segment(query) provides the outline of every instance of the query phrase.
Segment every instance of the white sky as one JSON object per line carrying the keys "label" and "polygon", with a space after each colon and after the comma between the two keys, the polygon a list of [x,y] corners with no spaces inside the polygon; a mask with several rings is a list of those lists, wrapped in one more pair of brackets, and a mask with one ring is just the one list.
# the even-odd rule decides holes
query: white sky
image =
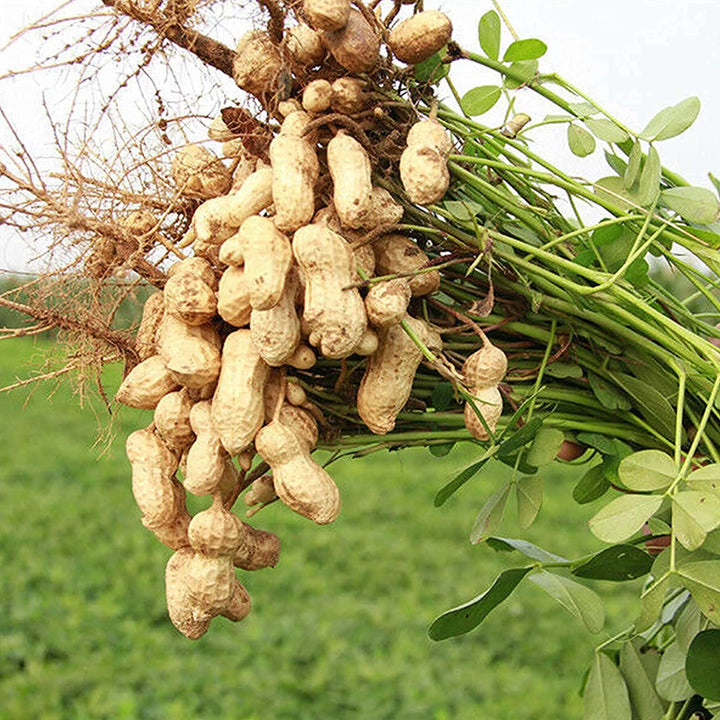
{"label": "white sky", "polygon": [[[640,131],[658,110],[696,94],[703,104],[699,118],[689,131],[658,146],[663,163],[692,183],[708,186],[707,171],[720,177],[720,1],[716,0],[607,0],[593,4],[576,0],[502,0],[501,4],[520,37],[538,37],[547,43],[549,50],[540,63],[541,72],[557,72],[582,89],[632,129]],[[601,143],[593,156],[582,160],[573,157],[566,149],[565,126],[545,129],[537,138],[537,151],[571,172],[592,179],[611,173],[603,158]],[[426,8],[438,7],[453,19],[455,41],[471,50],[478,50],[477,25],[480,16],[493,6],[488,0],[438,0],[438,4],[426,0]],[[0,0],[0,48],[12,33],[59,4],[59,0]],[[17,236],[0,231],[0,269],[25,270],[32,252]],[[468,62],[453,65],[453,77],[461,93],[476,85],[494,84],[498,78],[492,73]],[[0,105],[24,126],[30,127],[39,109],[20,92],[8,97],[0,93]],[[554,110],[525,89],[516,102],[516,111],[529,113],[535,122]],[[0,58],[0,68],[14,66],[13,45]],[[495,120],[490,114],[479,119],[491,125]],[[504,32],[504,46],[511,40]]]}

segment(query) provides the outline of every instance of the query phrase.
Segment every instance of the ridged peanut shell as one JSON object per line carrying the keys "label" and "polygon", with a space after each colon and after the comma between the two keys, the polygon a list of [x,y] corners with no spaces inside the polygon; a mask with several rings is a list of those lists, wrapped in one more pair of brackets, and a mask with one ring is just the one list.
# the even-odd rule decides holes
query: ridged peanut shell
{"label": "ridged peanut shell", "polygon": [[250,291],[244,267],[230,267],[226,269],[220,279],[218,294],[218,314],[227,322],[236,327],[244,327],[250,322],[252,307],[250,300]]}
{"label": "ridged peanut shell", "polygon": [[344,27],[348,21],[351,9],[350,0],[304,0],[303,9],[307,17],[315,28],[319,30],[338,30]]}
{"label": "ridged peanut shell", "polygon": [[[476,388],[471,389],[475,404],[490,430],[494,433],[503,408],[502,396],[497,387]],[[469,402],[465,404],[464,414],[465,426],[472,436],[479,440],[489,440],[489,435],[482,422]]]}
{"label": "ridged peanut shell", "polygon": [[348,77],[342,77],[335,80],[332,84],[332,89],[331,106],[334,111],[341,114],[352,115],[360,112],[364,109],[367,99],[362,81],[356,78]]}
{"label": "ridged peanut shell", "polygon": [[281,548],[280,538],[273,533],[259,529],[243,523],[244,530],[241,543],[234,556],[234,565],[242,569],[251,571],[275,566],[278,562]]}
{"label": "ridged peanut shell", "polygon": [[377,328],[399,324],[405,315],[412,296],[410,284],[407,278],[397,278],[372,285],[365,296],[365,304],[369,322]]}
{"label": "ridged peanut shell", "polygon": [[307,411],[301,408],[288,403],[284,403],[281,408],[278,418],[281,423],[293,430],[298,437],[303,441],[309,450],[313,450],[316,446],[318,441],[318,430],[317,423],[312,415]]}
{"label": "ridged peanut shell", "polygon": [[318,79],[310,82],[303,91],[302,100],[303,108],[310,113],[321,113],[329,109],[333,96],[333,91],[332,86],[328,80],[322,79]]}
{"label": "ridged peanut shell", "polygon": [[358,10],[351,8],[347,23],[341,28],[337,30],[325,31],[321,34],[323,41],[337,62],[350,72],[356,74],[370,72],[378,64],[380,48],[380,40],[375,30]]}
{"label": "ridged peanut shell", "polygon": [[233,65],[233,76],[236,83],[243,90],[257,96],[270,91],[282,68],[282,59],[278,48],[273,42],[269,34],[261,30],[251,30],[242,36],[237,46],[235,59]]}
{"label": "ridged peanut shell", "polygon": [[217,303],[215,294],[210,286],[198,275],[188,272],[183,272],[168,278],[163,291],[166,312],[177,317],[189,325],[201,325],[210,321],[216,315]]}
{"label": "ridged peanut shell", "polygon": [[173,278],[179,275],[187,273],[198,276],[207,285],[213,290],[217,290],[217,280],[213,266],[209,261],[201,257],[193,256],[173,264],[169,269],[167,274],[169,278]]}
{"label": "ridged peanut shell", "polygon": [[195,440],[195,435],[190,424],[190,413],[193,403],[185,390],[167,393],[157,404],[154,414],[154,422],[157,433],[172,450],[182,450],[189,446]]}
{"label": "ridged peanut shell", "polygon": [[391,32],[388,39],[388,43],[394,54],[400,61],[414,65],[422,62],[430,57],[448,43],[452,34],[452,23],[446,14],[436,10],[428,10],[415,14],[399,23]]}
{"label": "ridged peanut shell", "polygon": [[195,404],[190,413],[190,422],[196,438],[187,453],[184,474],[184,486],[190,492],[196,495],[207,495],[215,491],[220,484],[226,471],[226,464],[228,455],[221,442],[219,434],[213,424],[211,414],[211,403],[208,399]]}
{"label": "ridged peanut shell", "polygon": [[303,67],[313,67],[322,63],[326,53],[326,49],[319,34],[303,22],[287,29],[285,35],[286,48],[290,55],[296,63]]}
{"label": "ridged peanut shell", "polygon": [[166,597],[168,613],[171,621],[178,630],[189,639],[199,639],[208,630],[210,623],[210,617],[196,619],[193,610],[193,605],[188,595],[187,584],[187,567],[194,554],[190,548],[179,550],[172,555],[167,563],[165,577]]}
{"label": "ridged peanut shell", "polygon": [[224,194],[230,189],[232,182],[231,174],[227,167],[209,150],[199,145],[189,145],[180,149],[173,158],[171,169],[172,178],[181,195],[198,199],[205,199],[214,198]]}
{"label": "ridged peanut shell", "polygon": [[428,145],[436,148],[442,156],[446,158],[451,153],[453,146],[452,140],[446,129],[436,119],[427,119],[416,123],[411,127],[408,133],[406,142],[408,146],[416,146]]}
{"label": "ridged peanut shell", "polygon": [[187,565],[187,581],[188,595],[195,608],[198,616],[207,615],[213,617],[222,613],[228,606],[234,594],[235,574],[232,558],[228,556],[213,557],[195,553]]}
{"label": "ridged peanut shell", "polygon": [[[376,260],[376,272],[377,276],[405,273],[411,273],[427,267],[429,259],[425,252],[411,239],[402,235],[393,234],[382,237],[373,244]],[[437,291],[440,284],[440,275],[437,269],[416,274],[408,279],[413,296],[421,296]]]}
{"label": "ridged peanut shell", "polygon": [[277,421],[273,421],[258,431],[254,441],[258,452],[273,470],[273,478],[276,491],[281,500],[291,509],[301,515],[319,524],[326,524],[332,522],[340,512],[340,495],[336,484],[326,471],[313,460],[305,443],[292,429]]}
{"label": "ridged peanut shell", "polygon": [[160,356],[154,355],[136,365],[124,379],[115,395],[115,400],[130,407],[142,409],[153,409],[166,394],[177,389],[178,383],[168,369]]}
{"label": "ridged peanut shell", "polygon": [[162,319],[164,311],[164,297],[162,291],[157,291],[149,296],[145,302],[141,319],[135,339],[135,348],[140,360],[142,361],[147,359],[153,355],[157,354],[156,337],[158,328]]}
{"label": "ridged peanut shell", "polygon": [[192,518],[189,528],[189,539],[194,550],[208,556],[218,557],[234,554],[241,543],[243,528],[241,521],[235,515],[224,508],[221,502],[216,500],[208,509],[198,513]]}
{"label": "ridged peanut shell", "polygon": [[228,604],[220,614],[224,617],[234,622],[238,622],[244,619],[248,615],[251,610],[252,605],[250,595],[242,584],[236,579],[233,588],[233,593]]}
{"label": "ridged peanut shell", "polygon": [[442,155],[434,146],[424,145],[413,145],[407,147],[402,153],[400,161],[400,175],[403,186],[411,202],[423,205],[433,204],[441,200],[449,186],[449,174],[446,161]]}
{"label": "ridged peanut shell", "polygon": [[276,499],[277,495],[274,488],[272,477],[268,475],[264,475],[253,482],[248,489],[243,498],[245,505],[249,507],[254,505],[267,503]]}
{"label": "ridged peanut shell", "polygon": [[352,228],[359,228],[363,225],[368,214],[371,210],[372,194],[371,163],[367,152],[359,142],[345,132],[340,130],[327,145],[327,159],[329,170],[333,180],[333,204],[342,225]]}
{"label": "ridged peanut shell", "polygon": [[158,540],[166,546],[174,550],[189,547],[188,529],[191,518],[186,506],[186,493],[184,487],[175,477],[171,479],[175,500],[176,509],[174,517],[170,522],[164,525],[154,525],[143,516],[141,520],[144,526],[153,532]]}
{"label": "ridged peanut shell", "polygon": [[503,378],[507,371],[507,358],[504,352],[496,346],[487,341],[481,348],[467,358],[463,366],[463,372],[467,385],[474,388],[495,387]]}

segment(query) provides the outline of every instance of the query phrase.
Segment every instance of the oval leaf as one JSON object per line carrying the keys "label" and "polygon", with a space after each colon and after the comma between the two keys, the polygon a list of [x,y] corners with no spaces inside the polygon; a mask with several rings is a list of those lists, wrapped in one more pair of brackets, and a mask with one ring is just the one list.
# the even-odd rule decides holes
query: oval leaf
{"label": "oval leaf", "polygon": [[533,60],[541,57],[547,52],[547,46],[543,41],[536,39],[525,39],[515,41],[508,47],[503,57],[503,62],[511,62]]}
{"label": "oval leaf", "polygon": [[720,208],[716,197],[710,190],[699,187],[680,187],[664,190],[661,194],[661,201],[665,206],[681,215],[686,221],[699,224],[706,225],[711,223],[718,219]]}
{"label": "oval leaf", "polygon": [[489,456],[483,458],[464,469],[456,476],[440,489],[435,496],[434,501],[434,505],[438,507],[442,506],[452,494],[453,494],[481,470],[490,458]]}
{"label": "oval leaf", "polygon": [[664,699],[670,701],[684,701],[694,693],[688,681],[685,672],[686,655],[675,641],[665,649],[661,659],[656,680],[656,688],[659,695]]}
{"label": "oval leaf", "polygon": [[613,500],[589,520],[589,527],[594,535],[605,542],[612,543],[622,542],[640,530],[644,523],[660,508],[663,498],[657,495],[624,495]]}
{"label": "oval leaf", "polygon": [[606,118],[587,118],[585,123],[589,130],[599,139],[607,142],[616,143],[621,143],[629,139],[628,135],[625,131],[610,120]]}
{"label": "oval leaf", "polygon": [[642,155],[641,143],[637,139],[633,144],[630,154],[628,158],[628,163],[624,175],[624,184],[626,188],[631,188],[638,180],[641,167]]}
{"label": "oval leaf", "polygon": [[607,477],[604,466],[600,464],[589,469],[578,482],[573,490],[573,499],[579,504],[585,504],[593,501],[602,496],[610,487],[610,483]]}
{"label": "oval leaf", "polygon": [[483,15],[479,22],[478,31],[480,46],[487,56],[493,60],[497,60],[499,56],[499,52],[501,32],[501,25],[499,16],[494,10],[490,10]]}
{"label": "oval leaf", "polygon": [[482,594],[465,604],[452,609],[439,616],[430,626],[427,631],[430,638],[437,641],[466,633],[478,626],[490,612],[507,598],[522,580],[534,567],[529,566],[522,568],[512,568],[501,573],[495,580],[490,588]]}
{"label": "oval leaf", "polygon": [[691,598],[686,604],[676,622],[675,628],[676,632],[676,640],[685,653],[689,652],[690,645],[695,636],[702,630],[705,623],[706,622],[696,603]]}
{"label": "oval leaf", "polygon": [[618,372],[611,375],[624,391],[628,393],[635,401],[637,407],[646,420],[656,429],[669,439],[674,438],[675,424],[675,411],[666,398],[654,387],[630,375]]}
{"label": "oval leaf", "polygon": [[656,199],[660,191],[660,182],[662,167],[659,155],[655,148],[651,146],[648,151],[643,168],[640,175],[638,192],[640,204],[644,206],[652,204]]}
{"label": "oval leaf", "polygon": [[536,476],[528,476],[520,479],[516,484],[516,494],[518,518],[518,522],[521,528],[526,529],[533,523],[539,512],[542,505],[543,497],[543,487],[542,480]]}
{"label": "oval leaf", "polygon": [[692,642],[687,654],[685,669],[687,678],[694,691],[703,697],[713,700],[720,700],[720,629],[712,628],[699,633]]}
{"label": "oval leaf", "polygon": [[544,427],[540,429],[528,451],[526,458],[527,463],[533,466],[538,467],[553,462],[564,440],[564,434],[561,430]]}
{"label": "oval leaf", "polygon": [[594,136],[579,125],[573,124],[569,124],[567,128],[567,138],[570,149],[576,156],[585,157],[593,153],[596,147]]}
{"label": "oval leaf", "polygon": [[606,409],[613,410],[619,409],[624,410],[630,409],[631,405],[627,398],[622,391],[618,389],[608,380],[604,379],[592,372],[588,372],[588,378],[590,387],[593,393],[598,400]]}
{"label": "oval leaf", "polygon": [[572,574],[582,578],[613,581],[624,581],[641,577],[649,572],[653,563],[653,557],[636,546],[623,544],[606,548],[580,564],[574,566],[571,570]]}
{"label": "oval leaf", "polygon": [[588,588],[568,578],[545,571],[541,571],[528,578],[531,582],[542,589],[575,617],[582,622],[591,633],[601,632],[604,623],[604,607],[602,601],[597,594]]}
{"label": "oval leaf", "polygon": [[650,141],[667,139],[679,135],[691,126],[697,117],[701,107],[699,98],[693,96],[675,105],[663,109],[654,116],[643,131],[640,136]]}
{"label": "oval leaf", "polygon": [[678,569],[677,573],[682,579],[685,586],[690,592],[703,614],[715,624],[720,624],[720,559],[687,563]]}
{"label": "oval leaf", "polygon": [[534,78],[538,70],[538,60],[525,60],[511,63],[509,70],[512,76],[506,76],[503,81],[504,86],[509,89],[516,89],[531,82]]}
{"label": "oval leaf", "polygon": [[644,450],[632,454],[622,460],[618,468],[619,478],[624,485],[630,489],[642,492],[663,489],[669,486],[676,477],[677,471],[674,461],[670,456],[660,450]]}
{"label": "oval leaf", "polygon": [[720,498],[712,493],[691,490],[677,493],[673,499],[673,529],[678,540],[685,548],[691,551],[695,550],[702,545],[708,532],[720,526]]}
{"label": "oval leaf", "polygon": [[564,564],[568,562],[565,558],[545,550],[525,540],[513,538],[496,537],[492,537],[487,539],[487,544],[495,550],[507,552],[515,550],[526,556],[544,563],[546,562],[555,563],[559,562]]}
{"label": "oval leaf", "polygon": [[584,720],[631,720],[632,716],[627,687],[622,675],[617,667],[605,654],[596,652],[590,671],[584,693]]}
{"label": "oval leaf", "polygon": [[619,656],[620,670],[625,680],[628,689],[631,705],[638,720],[662,720],[664,713],[663,707],[654,686],[654,676],[650,676],[646,667],[643,663],[640,655],[633,642],[627,641],[621,646]]}
{"label": "oval leaf", "polygon": [[473,525],[470,536],[470,541],[473,545],[479,543],[493,535],[500,525],[511,488],[511,483],[508,483],[489,498],[479,512]]}
{"label": "oval leaf", "polygon": [[689,488],[693,490],[704,492],[710,492],[720,496],[720,463],[713,463],[693,471],[688,477],[686,481]]}
{"label": "oval leaf", "polygon": [[470,90],[461,98],[461,106],[463,111],[472,116],[480,115],[490,110],[497,102],[501,95],[501,91],[500,87],[491,85],[477,87]]}

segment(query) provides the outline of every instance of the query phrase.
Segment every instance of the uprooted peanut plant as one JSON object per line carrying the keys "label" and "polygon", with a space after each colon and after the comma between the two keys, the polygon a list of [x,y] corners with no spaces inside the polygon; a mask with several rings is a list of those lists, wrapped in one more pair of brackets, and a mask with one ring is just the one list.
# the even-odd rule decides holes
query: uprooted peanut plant
{"label": "uprooted peanut plant", "polygon": [[[472,526],[470,541],[526,556],[526,564],[504,571],[484,594],[438,617],[428,631],[436,641],[471,631],[526,578],[547,592],[595,633],[602,631],[604,616],[599,596],[575,578],[617,581],[646,577],[637,620],[599,646],[584,689],[588,717],[689,717],[716,701],[720,594],[720,330],[718,200],[711,190],[691,186],[661,164],[657,144],[688,129],[700,109],[695,97],[659,112],[641,133],[628,128],[559,76],[540,73],[541,40],[514,38],[501,56],[501,18],[491,10],[479,20],[480,53],[456,45],[449,16],[408,3],[260,0],[244,19],[224,17],[225,4],[104,0],[105,9],[77,42],[62,46],[47,64],[90,66],[97,56],[117,59],[128,76],[103,104],[96,122],[77,136],[68,122],[60,173],[39,168],[9,121],[19,151],[1,166],[6,225],[52,234],[53,271],[21,288],[23,301],[5,293],[0,302],[31,317],[34,324],[8,336],[59,328],[74,353],[66,369],[99,381],[102,364],[121,360],[127,372],[111,403],[153,411],[153,422],[126,439],[134,492],[145,527],[174,552],[166,568],[169,618],[186,637],[199,638],[218,614],[238,622],[249,613],[251,600],[235,574],[277,564],[281,539],[239,519],[232,509],[242,494],[249,519],[276,500],[317,524],[331,523],[341,510],[340,493],[326,467],[342,455],[362,456],[377,450],[423,445],[440,457],[461,441],[477,445],[478,459],[437,491],[438,507],[486,467],[509,465],[513,478],[493,492]],[[539,469],[554,461],[575,463],[579,478],[572,494],[580,505],[608,495],[589,527],[608,547],[589,557],[566,559],[519,539],[495,537],[511,493],[517,496],[519,526],[530,526],[543,504]],[[571,151],[585,157],[602,141],[613,174],[592,183],[569,175],[534,153],[528,138],[548,123],[566,123]],[[133,128],[121,102],[127,87],[142,89],[157,65],[174,70],[178,88],[200,77],[208,90],[193,98],[154,84],[152,122]],[[498,74],[499,82],[458,93],[448,70],[468,61]],[[536,124],[515,108],[533,91],[562,113]],[[115,318],[123,300],[140,292],[146,300],[133,329],[119,328]],[[683,300],[656,279],[658,262],[690,282],[695,295]],[[504,123],[495,129],[475,121],[503,98],[509,103]],[[201,31],[212,24],[239,37],[235,51]],[[187,493],[212,497],[210,509],[189,516]],[[206,69],[185,77],[177,47]],[[100,131],[108,125],[116,135],[110,152]],[[316,446],[333,452],[323,465],[312,455]],[[583,220],[588,206],[602,219]]]}

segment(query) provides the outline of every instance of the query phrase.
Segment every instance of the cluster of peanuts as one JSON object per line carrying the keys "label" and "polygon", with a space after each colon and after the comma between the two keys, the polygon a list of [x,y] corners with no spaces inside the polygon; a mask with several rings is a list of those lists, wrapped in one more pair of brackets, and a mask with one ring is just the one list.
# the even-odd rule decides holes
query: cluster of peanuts
{"label": "cluster of peanuts", "polygon": [[[135,342],[140,361],[125,377],[115,399],[131,407],[155,410],[151,425],[128,436],[133,490],[145,526],[175,552],[167,564],[166,585],[169,618],[189,638],[199,638],[217,615],[240,621],[250,610],[250,597],[235,575],[235,568],[253,570],[277,564],[281,544],[277,536],[241,521],[230,510],[242,489],[246,505],[261,507],[278,499],[292,510],[319,524],[331,523],[340,512],[340,493],[331,476],[312,457],[324,416],[302,388],[302,375],[321,358],[343,361],[353,355],[367,358],[356,396],[357,415],[374,434],[389,433],[410,396],[414,377],[425,353],[441,353],[442,339],[429,323],[408,313],[412,299],[438,291],[441,277],[414,239],[396,232],[378,233],[367,243],[368,232],[400,223],[404,209],[387,190],[373,183],[373,163],[366,148],[348,130],[331,126],[331,136],[319,134],[312,122],[327,112],[351,116],[366,107],[363,81],[352,75],[369,71],[376,64],[381,40],[364,15],[342,0],[305,0],[304,15],[311,22],[288,29],[282,49],[263,31],[251,31],[239,42],[235,78],[242,89],[261,97],[275,81],[286,54],[305,67],[320,66],[328,50],[348,73],[334,80],[311,78],[296,96],[277,105],[278,128],[265,155],[254,157],[221,116],[211,123],[209,138],[223,143],[224,156],[233,158],[233,172],[211,151],[200,145],[185,146],[174,158],[171,174],[180,194],[200,201],[180,247],[192,247],[193,254],[169,268],[164,289],[148,298]],[[448,186],[447,158],[453,143],[442,125],[432,118],[419,121],[410,129],[399,170],[409,201],[428,205],[441,199]],[[387,42],[398,59],[419,63],[447,42],[452,28],[443,13],[418,13],[395,27]],[[185,492],[213,498],[210,508],[190,518]],[[473,393],[488,393],[489,381],[476,366],[466,368]],[[245,482],[258,455],[271,471],[250,483]],[[440,29],[426,31],[429,19]],[[494,391],[505,370],[491,384]]]}

